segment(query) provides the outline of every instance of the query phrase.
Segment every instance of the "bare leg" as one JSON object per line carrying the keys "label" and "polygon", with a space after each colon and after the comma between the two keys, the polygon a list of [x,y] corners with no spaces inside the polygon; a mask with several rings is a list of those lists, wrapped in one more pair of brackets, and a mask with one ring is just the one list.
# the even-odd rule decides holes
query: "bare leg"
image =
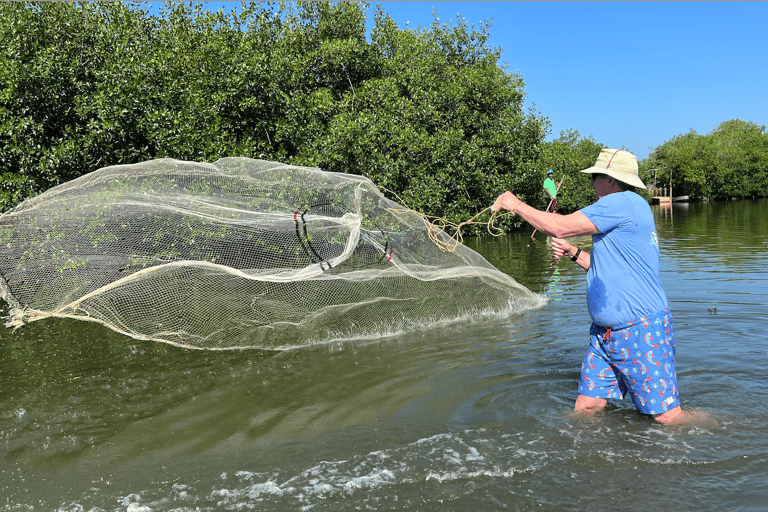
{"label": "bare leg", "polygon": [[583,412],[594,412],[602,409],[608,404],[608,400],[603,398],[599,398],[589,397],[579,394],[577,397],[574,408],[574,411],[578,413]]}
{"label": "bare leg", "polygon": [[654,420],[662,424],[666,425],[670,425],[682,423],[685,421],[685,416],[680,406],[674,408],[661,414],[654,415]]}
{"label": "bare leg", "polygon": [[716,425],[717,421],[710,414],[703,411],[696,410],[690,411],[689,410],[683,411],[679,406],[664,413],[653,416],[656,421],[665,425],[678,425],[688,423],[693,423],[706,426],[707,425]]}

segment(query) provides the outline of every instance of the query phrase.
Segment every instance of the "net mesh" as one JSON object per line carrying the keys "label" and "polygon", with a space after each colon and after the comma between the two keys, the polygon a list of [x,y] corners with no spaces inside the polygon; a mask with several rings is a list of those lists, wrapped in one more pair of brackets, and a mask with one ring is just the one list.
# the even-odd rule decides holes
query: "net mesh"
{"label": "net mesh", "polygon": [[[9,305],[9,328],[51,316],[97,321],[119,332],[138,338],[203,349],[257,348],[274,349],[389,333],[481,315],[503,315],[540,305],[541,298],[487,262],[480,254],[462,245],[448,253],[430,240],[424,219],[384,197],[369,178],[246,158],[225,158],[210,164],[163,159],[104,168],[49,190],[0,216],[0,292]],[[437,234],[450,242],[448,234]]]}

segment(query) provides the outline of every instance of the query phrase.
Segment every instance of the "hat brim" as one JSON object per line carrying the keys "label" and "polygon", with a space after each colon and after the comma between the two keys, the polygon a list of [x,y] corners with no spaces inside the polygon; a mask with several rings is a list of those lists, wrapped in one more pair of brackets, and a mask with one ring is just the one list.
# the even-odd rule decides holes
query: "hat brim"
{"label": "hat brim", "polygon": [[589,168],[580,171],[580,172],[590,174],[604,174],[622,182],[641,189],[648,189],[635,173],[628,172],[623,172],[619,170],[607,169],[603,167],[594,166]]}

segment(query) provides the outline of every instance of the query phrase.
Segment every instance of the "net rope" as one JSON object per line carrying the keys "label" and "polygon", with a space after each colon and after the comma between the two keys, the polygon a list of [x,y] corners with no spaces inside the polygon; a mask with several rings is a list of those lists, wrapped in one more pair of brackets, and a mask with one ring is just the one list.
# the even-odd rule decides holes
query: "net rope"
{"label": "net rope", "polygon": [[[489,234],[496,237],[504,235],[504,231],[496,226],[497,217],[510,215],[512,212],[492,212],[491,207],[487,207],[479,212],[469,219],[458,224],[438,216],[432,216],[419,212],[408,207],[397,194],[383,187],[382,190],[388,192],[398,199],[405,207],[398,209],[391,209],[395,213],[406,213],[419,216],[423,219],[428,237],[440,250],[447,252],[454,252],[463,242],[462,228],[471,225],[480,225],[484,226]],[[488,221],[483,222],[476,220],[488,212],[491,212],[491,214]],[[443,234],[452,232],[446,240]]]}

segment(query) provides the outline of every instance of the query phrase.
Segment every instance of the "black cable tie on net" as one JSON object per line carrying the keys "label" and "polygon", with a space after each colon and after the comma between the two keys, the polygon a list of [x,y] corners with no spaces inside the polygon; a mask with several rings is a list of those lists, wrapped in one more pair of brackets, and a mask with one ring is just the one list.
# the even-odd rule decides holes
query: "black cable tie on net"
{"label": "black cable tie on net", "polygon": [[[310,207],[307,205],[303,205],[294,212],[295,229],[297,237],[308,258],[314,263],[319,263],[322,271],[324,272],[331,269],[332,265],[326,260],[321,257],[311,244],[307,230],[304,215],[309,211]],[[299,213],[301,218],[302,228],[299,227]],[[328,268],[324,268],[326,264]]]}
{"label": "black cable tie on net", "polygon": [[386,232],[386,237],[387,239],[385,243],[384,251],[387,256],[387,261],[392,261],[392,257],[393,247],[389,231],[383,232],[385,231],[381,231],[383,236]]}

